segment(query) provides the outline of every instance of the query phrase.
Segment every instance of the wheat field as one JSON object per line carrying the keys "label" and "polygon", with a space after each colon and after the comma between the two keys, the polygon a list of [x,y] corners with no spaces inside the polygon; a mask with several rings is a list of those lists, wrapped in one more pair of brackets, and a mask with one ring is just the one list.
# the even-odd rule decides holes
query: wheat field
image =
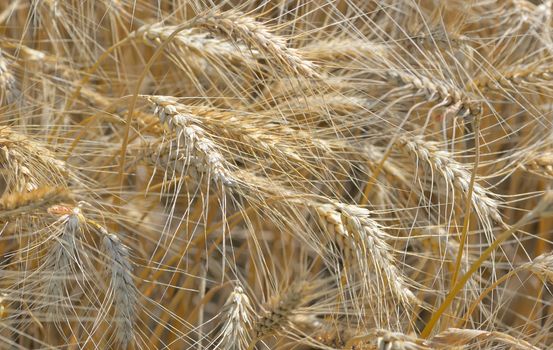
{"label": "wheat field", "polygon": [[496,349],[553,349],[553,34],[553,0],[0,0],[0,349],[221,349],[228,350],[307,349],[376,350]]}

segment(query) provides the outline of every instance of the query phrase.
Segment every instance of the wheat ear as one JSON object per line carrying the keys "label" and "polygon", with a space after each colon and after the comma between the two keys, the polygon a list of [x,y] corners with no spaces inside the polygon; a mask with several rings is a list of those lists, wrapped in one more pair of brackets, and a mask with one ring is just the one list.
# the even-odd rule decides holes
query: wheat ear
{"label": "wheat ear", "polygon": [[135,323],[138,301],[138,291],[135,286],[132,274],[132,266],[128,249],[120,240],[117,235],[108,232],[102,229],[103,236],[103,248],[109,260],[107,265],[111,275],[111,289],[113,293],[114,303],[114,314],[116,341],[124,348],[134,340],[134,324]]}
{"label": "wheat ear", "polygon": [[260,317],[258,319],[254,326],[255,339],[258,340],[275,333],[287,326],[294,314],[294,312],[306,302],[306,298],[312,290],[307,282],[295,282],[285,292],[271,300],[268,304],[264,306],[264,314]]}
{"label": "wheat ear", "polygon": [[223,307],[224,322],[221,328],[215,348],[227,350],[241,350],[246,349],[250,341],[250,337],[249,333],[252,326],[252,318],[253,310],[249,299],[241,287],[237,285],[225,303]]}
{"label": "wheat ear", "polygon": [[547,67],[536,67],[531,66],[527,67],[516,67],[518,69],[495,75],[491,78],[486,77],[481,79],[478,79],[474,82],[477,87],[484,90],[501,90],[528,84],[536,84],[538,89],[545,82],[550,83],[553,79],[553,72],[551,68]]}
{"label": "wheat ear", "polygon": [[42,187],[29,192],[5,194],[0,198],[0,210],[4,211],[0,213],[0,218],[13,215],[20,213],[24,213],[61,202],[62,201],[70,199],[70,194],[68,190],[60,187]]}
{"label": "wheat ear", "polygon": [[466,93],[447,82],[425,76],[419,73],[404,72],[392,70],[387,72],[387,76],[389,80],[394,81],[401,86],[406,86],[416,91],[424,94],[429,102],[439,100],[440,107],[450,107],[454,109],[452,114],[459,114],[464,117],[470,116],[477,117],[482,113],[482,108],[481,104],[470,97]]}
{"label": "wheat ear", "polygon": [[[155,113],[158,117],[161,123],[166,125],[176,133],[176,142],[177,152],[175,159],[183,162],[185,167],[190,165],[196,170],[196,179],[200,178],[199,174],[207,172],[209,177],[216,182],[228,186],[233,186],[237,181],[233,176],[230,170],[230,165],[218,150],[216,144],[207,136],[205,131],[201,127],[201,120],[194,115],[188,112],[185,107],[177,102],[174,98],[161,96],[152,96],[148,98],[155,106]],[[181,144],[185,149],[179,148]]]}
{"label": "wheat ear", "polygon": [[66,214],[59,219],[63,226],[60,237],[54,237],[54,242],[47,252],[46,258],[43,264],[43,268],[51,274],[46,283],[44,291],[44,297],[52,301],[47,303],[47,314],[54,320],[58,320],[58,303],[64,299],[64,293],[67,289],[67,282],[74,275],[73,270],[73,266],[78,264],[77,237],[81,230],[82,215],[79,208],[75,207],[70,214]]}
{"label": "wheat ear", "polygon": [[20,192],[36,190],[41,186],[52,186],[63,185],[67,186],[68,179],[75,179],[74,175],[68,170],[65,163],[55,158],[55,156],[45,148],[27,137],[16,132],[12,129],[8,127],[0,127],[0,166],[8,171],[6,175],[2,175],[7,183],[8,192]]}
{"label": "wheat ear", "polygon": [[[176,56],[171,58],[185,61],[193,66],[201,67],[201,59],[219,66],[223,66],[232,65],[253,68],[257,66],[256,52],[252,52],[242,45],[233,44],[227,40],[218,37],[214,37],[210,32],[196,28],[187,28],[179,31],[168,45],[167,50]],[[147,45],[153,47],[158,47],[167,40],[175,31],[180,30],[178,26],[165,25],[158,23],[155,24],[145,25],[137,30],[134,35]]]}
{"label": "wheat ear", "polygon": [[546,152],[542,154],[534,157],[529,160],[521,164],[520,167],[525,170],[534,174],[548,178],[553,178],[553,152]]}
{"label": "wheat ear", "polygon": [[307,77],[314,78],[318,78],[319,76],[315,69],[315,65],[311,62],[301,57],[295,49],[288,47],[284,39],[272,33],[266,26],[249,16],[237,11],[227,11],[223,12],[209,13],[203,16],[196,18],[195,24],[208,30],[225,34],[230,38],[234,40],[241,40],[247,45],[267,54],[280,62],[294,73]]}
{"label": "wheat ear", "polygon": [[[399,137],[397,145],[416,161],[420,160],[428,164],[435,171],[442,175],[445,181],[462,192],[464,196],[468,195],[470,184],[471,174],[463,165],[456,161],[450,153],[446,151],[438,149],[435,143],[427,141],[420,137]],[[496,222],[503,223],[500,213],[497,200],[490,198],[489,192],[476,182],[473,187],[473,191],[471,200],[474,208],[477,212],[485,218],[490,218]]]}
{"label": "wheat ear", "polygon": [[[380,225],[370,217],[370,210],[353,205],[348,205],[340,203],[315,205],[315,209],[318,213],[323,227],[330,236],[334,238],[342,250],[356,258],[360,270],[363,274],[367,274],[371,267],[377,268],[378,273],[385,277],[384,281],[391,292],[398,300],[405,304],[419,304],[418,300],[409,289],[406,281],[397,268],[397,264],[393,254],[393,249],[386,241],[394,238],[382,230]],[[371,266],[366,266],[369,261]]]}

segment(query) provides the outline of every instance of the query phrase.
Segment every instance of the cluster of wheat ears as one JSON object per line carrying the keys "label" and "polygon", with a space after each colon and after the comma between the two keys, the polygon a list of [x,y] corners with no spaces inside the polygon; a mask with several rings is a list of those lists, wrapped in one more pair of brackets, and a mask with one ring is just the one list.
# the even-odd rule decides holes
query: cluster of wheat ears
{"label": "cluster of wheat ears", "polygon": [[549,188],[553,179],[553,0],[0,0],[0,349],[215,349],[238,350],[287,349],[401,350],[460,349],[547,349],[553,346],[553,192]]}

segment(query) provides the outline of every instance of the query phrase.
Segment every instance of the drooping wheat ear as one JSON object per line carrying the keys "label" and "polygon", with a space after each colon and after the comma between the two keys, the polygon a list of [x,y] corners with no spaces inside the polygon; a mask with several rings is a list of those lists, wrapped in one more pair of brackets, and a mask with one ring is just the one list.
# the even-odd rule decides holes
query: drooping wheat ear
{"label": "drooping wheat ear", "polygon": [[75,278],[75,273],[76,269],[79,265],[77,246],[77,237],[81,230],[82,215],[79,208],[75,207],[70,214],[63,215],[59,220],[62,224],[61,234],[57,237],[53,237],[54,241],[53,245],[49,248],[46,254],[46,258],[42,266],[48,276],[46,282],[44,289],[44,294],[39,297],[47,299],[47,313],[49,318],[55,321],[59,320],[60,313],[59,304],[64,301],[66,291],[68,290],[68,282]]}
{"label": "drooping wheat ear", "polygon": [[[421,137],[416,136],[410,137],[402,137],[398,139],[397,144],[401,150],[405,152],[416,161],[424,161],[435,171],[442,175],[443,179],[449,184],[461,191],[465,196],[468,195],[471,177],[471,173],[448,152],[438,148],[435,143],[425,140]],[[500,213],[497,200],[490,198],[489,191],[485,190],[480,184],[474,183],[471,201],[475,211],[485,219],[490,218],[499,223],[503,223]]]}
{"label": "drooping wheat ear", "polygon": [[219,151],[215,143],[208,137],[203,129],[201,120],[189,112],[186,107],[178,103],[174,98],[162,96],[151,96],[147,99],[155,105],[155,113],[162,124],[166,124],[170,130],[174,131],[176,135],[176,152],[173,156],[175,160],[182,162],[185,167],[192,166],[195,171],[192,176],[199,180],[200,178],[199,174],[207,173],[209,178],[220,184],[227,186],[233,186],[237,181],[230,170],[231,166],[225,159]]}
{"label": "drooping wheat ear", "polygon": [[252,327],[252,320],[253,310],[248,297],[240,286],[236,286],[231,294],[225,303],[223,312],[224,318],[224,322],[219,333],[218,340],[214,348],[229,350],[241,350],[246,349],[251,339],[249,333]]}
{"label": "drooping wheat ear", "polygon": [[524,267],[541,278],[546,281],[553,282],[553,253],[545,253],[535,258],[530,262],[525,264]]}
{"label": "drooping wheat ear", "polygon": [[273,334],[287,327],[290,322],[292,317],[297,309],[303,305],[308,301],[310,293],[313,293],[313,288],[306,282],[295,282],[285,291],[282,294],[278,295],[266,305],[263,307],[264,311],[264,315],[260,316],[254,326],[254,334],[256,339],[260,339]]}
{"label": "drooping wheat ear", "polygon": [[266,26],[247,15],[237,11],[228,11],[224,12],[208,13],[195,19],[194,24],[213,32],[222,33],[235,41],[241,41],[246,45],[256,49],[261,53],[267,54],[268,58],[273,58],[281,63],[292,72],[310,78],[316,78],[320,77],[314,64],[300,56],[296,50],[287,46],[285,39],[272,33]]}
{"label": "drooping wheat ear", "polygon": [[134,327],[136,316],[138,301],[138,291],[134,283],[132,272],[133,268],[131,262],[128,249],[115,234],[109,233],[104,229],[100,229],[104,235],[103,240],[103,247],[108,259],[107,265],[111,275],[111,280],[110,287],[113,294],[114,302],[114,316],[116,340],[124,349],[134,340]]}
{"label": "drooping wheat ear", "polygon": [[485,342],[501,343],[506,345],[510,348],[518,350],[540,350],[540,348],[534,346],[524,340],[516,338],[506,333],[494,331],[488,331],[472,329],[467,329],[451,328],[438,334],[428,341],[426,342],[434,349],[449,349],[466,346],[473,341],[478,341],[480,346]]}
{"label": "drooping wheat ear", "polygon": [[344,38],[342,39],[336,39],[315,41],[298,49],[302,56],[309,60],[316,62],[323,62],[331,67],[341,68],[337,64],[343,60],[352,61],[370,58],[382,59],[390,54],[390,49],[388,45],[375,43],[365,39],[358,39]]}
{"label": "drooping wheat ear", "polygon": [[406,305],[420,303],[409,289],[406,280],[399,271],[393,253],[393,248],[386,241],[394,238],[383,231],[380,225],[370,217],[369,210],[357,206],[340,203],[333,204],[316,204],[315,209],[319,216],[322,226],[335,241],[341,249],[356,260],[360,271],[367,279],[364,283],[371,284],[369,274],[372,269],[377,269],[377,275],[381,276],[386,288],[379,287],[379,281],[374,282],[382,296],[389,292],[398,300]]}
{"label": "drooping wheat ear", "polygon": [[549,66],[543,67],[528,66],[528,67],[521,66],[504,73],[495,75],[491,77],[484,77],[475,81],[474,84],[479,88],[485,90],[500,90],[520,87],[523,85],[536,84],[535,89],[539,89],[542,83],[546,83],[548,86],[553,80],[553,71]]}
{"label": "drooping wheat ear", "polygon": [[[274,114],[246,113],[239,111],[230,111],[217,108],[194,106],[187,106],[188,111],[210,126],[211,130],[216,130],[218,138],[225,140],[226,144],[235,143],[237,148],[245,148],[247,152],[235,152],[239,153],[245,153],[245,157],[257,157],[257,153],[261,151],[273,161],[278,162],[280,158],[285,158],[288,162],[280,162],[279,167],[288,164],[294,164],[294,168],[307,161],[312,152],[322,152],[330,154],[327,158],[331,158],[330,153],[336,151],[340,142],[336,142],[337,146],[327,140],[318,137],[318,135],[305,130],[292,128],[284,123],[274,120]],[[319,164],[319,160],[314,160]]]}
{"label": "drooping wheat ear", "polygon": [[439,102],[440,107],[449,107],[453,108],[452,113],[455,115],[460,115],[464,117],[478,117],[482,112],[482,107],[481,103],[468,96],[467,93],[457,88],[451,84],[433,77],[431,78],[418,73],[404,72],[402,71],[392,70],[386,72],[388,79],[402,86],[406,86],[416,91],[424,94],[429,102]]}
{"label": "drooping wheat ear", "polygon": [[70,199],[70,194],[67,189],[59,187],[42,187],[28,192],[4,194],[0,199],[0,210],[4,211],[0,213],[0,218],[7,216],[15,215],[18,213],[24,213],[58,203],[62,201]]}
{"label": "drooping wheat ear", "polygon": [[540,155],[541,156],[534,157],[524,163],[520,165],[522,169],[537,175],[549,178],[553,178],[553,152],[547,152]]}
{"label": "drooping wheat ear", "polygon": [[36,190],[41,186],[67,186],[68,180],[75,179],[74,175],[68,170],[64,162],[59,160],[47,149],[37,143],[7,127],[2,127],[0,130],[0,166],[3,170],[2,176],[6,183],[7,192],[20,192]]}
{"label": "drooping wheat ear", "polygon": [[16,80],[9,68],[7,61],[2,53],[0,49],[0,105],[9,104],[13,102],[17,96]]}
{"label": "drooping wheat ear", "polygon": [[[226,40],[219,37],[215,37],[209,32],[204,31],[197,28],[187,28],[178,32],[167,46],[167,50],[186,62],[197,67],[202,67],[202,64],[198,64],[198,60],[204,60],[218,66],[226,66],[231,65],[249,67],[255,67],[257,62],[255,56],[256,52],[249,51],[246,46],[234,44]],[[156,24],[145,25],[140,28],[133,34],[147,45],[153,47],[158,47],[169,38],[172,33],[178,30],[178,26],[173,26],[156,23]]]}
{"label": "drooping wheat ear", "polygon": [[301,161],[302,157],[299,152],[309,145],[299,144],[299,140],[311,144],[315,143],[312,140],[313,136],[306,132],[293,129],[281,123],[275,122],[268,118],[262,117],[257,114],[253,115],[237,111],[230,112],[227,110],[209,107],[191,106],[180,106],[198,119],[210,125],[211,129],[217,130],[217,137],[224,139],[230,143],[235,143],[237,148],[245,148],[244,157],[253,157],[253,152],[257,153],[260,151],[269,155],[272,159],[276,156],[296,161]]}

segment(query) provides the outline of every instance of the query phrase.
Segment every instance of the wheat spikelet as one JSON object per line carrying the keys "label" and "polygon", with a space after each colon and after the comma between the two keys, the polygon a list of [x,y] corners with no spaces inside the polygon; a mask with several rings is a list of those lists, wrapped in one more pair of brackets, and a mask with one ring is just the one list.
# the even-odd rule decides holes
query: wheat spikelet
{"label": "wheat spikelet", "polygon": [[134,340],[134,324],[135,323],[138,301],[138,293],[132,275],[132,265],[129,256],[128,248],[121,242],[117,235],[109,233],[103,229],[103,248],[108,258],[107,266],[110,271],[110,289],[113,294],[114,304],[114,317],[116,340],[124,349]]}
{"label": "wheat spikelet", "polygon": [[294,73],[311,78],[318,78],[319,76],[315,69],[316,67],[310,62],[300,57],[296,50],[288,47],[284,39],[272,33],[261,23],[243,13],[236,11],[228,11],[222,12],[208,13],[200,17],[195,20],[195,25],[205,28],[211,31],[223,33],[233,40],[241,40],[247,45],[265,53],[268,56],[274,58],[284,65],[285,69],[290,70]]}
{"label": "wheat spikelet", "polygon": [[[325,41],[321,41],[301,47],[299,50],[302,56],[309,60],[316,62],[324,62],[332,66],[341,61],[357,60],[371,58],[376,58],[380,59],[386,57],[389,53],[390,48],[386,45],[371,42],[367,40],[342,38]],[[337,64],[336,68],[341,68]]]}
{"label": "wheat spikelet", "polygon": [[553,154],[547,152],[535,157],[531,157],[531,159],[519,165],[525,170],[538,175],[549,178],[553,177]]}

